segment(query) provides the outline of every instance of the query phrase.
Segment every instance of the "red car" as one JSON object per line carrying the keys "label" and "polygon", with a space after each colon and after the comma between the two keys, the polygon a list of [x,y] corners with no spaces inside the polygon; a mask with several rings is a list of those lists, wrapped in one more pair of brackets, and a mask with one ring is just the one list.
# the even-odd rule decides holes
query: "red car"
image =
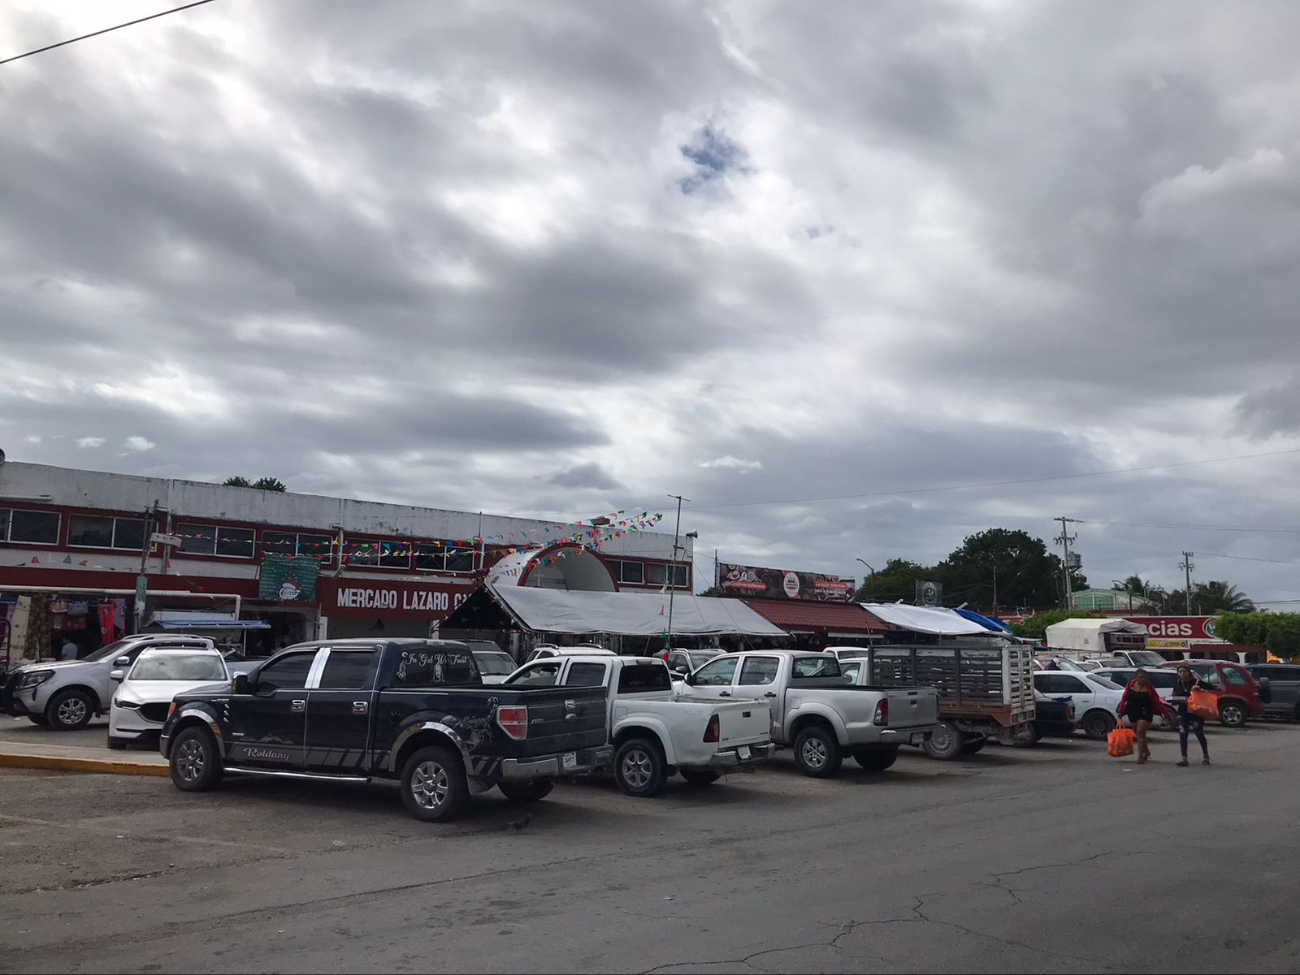
{"label": "red car", "polygon": [[1193,673],[1217,692],[1220,717],[1220,723],[1227,727],[1237,728],[1245,726],[1247,718],[1262,718],[1264,714],[1264,704],[1268,694],[1267,686],[1258,684],[1245,667],[1234,662],[1210,660],[1181,660],[1164,663],[1163,668],[1175,669],[1187,665]]}

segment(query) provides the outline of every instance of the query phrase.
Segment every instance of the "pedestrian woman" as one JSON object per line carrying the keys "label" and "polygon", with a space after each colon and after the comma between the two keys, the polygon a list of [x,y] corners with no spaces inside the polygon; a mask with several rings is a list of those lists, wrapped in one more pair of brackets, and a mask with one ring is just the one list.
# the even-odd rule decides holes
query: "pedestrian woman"
{"label": "pedestrian woman", "polygon": [[1118,709],[1119,718],[1128,718],[1134,729],[1136,742],[1138,747],[1138,764],[1144,764],[1150,757],[1150,750],[1147,741],[1147,734],[1156,713],[1163,715],[1172,722],[1174,715],[1166,706],[1149,680],[1146,670],[1140,668],[1133,679],[1126,687]]}
{"label": "pedestrian woman", "polygon": [[1181,758],[1177,765],[1181,767],[1188,767],[1188,735],[1194,733],[1200,745],[1203,754],[1202,765],[1211,765],[1208,753],[1208,745],[1204,730],[1204,719],[1199,715],[1192,713],[1189,708],[1189,700],[1192,690],[1200,690],[1213,693],[1213,689],[1196,677],[1187,665],[1178,667],[1178,676],[1170,700],[1175,705],[1178,718]]}

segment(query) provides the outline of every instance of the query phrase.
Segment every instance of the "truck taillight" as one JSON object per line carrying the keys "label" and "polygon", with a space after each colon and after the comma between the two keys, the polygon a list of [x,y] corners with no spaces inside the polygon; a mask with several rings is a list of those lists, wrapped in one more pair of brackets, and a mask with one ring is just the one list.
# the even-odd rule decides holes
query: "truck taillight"
{"label": "truck taillight", "polygon": [[882,699],[877,704],[873,718],[873,725],[883,727],[888,726],[889,712],[889,704],[888,699]]}
{"label": "truck taillight", "polygon": [[711,716],[706,729],[702,741],[706,743],[717,743],[720,739],[720,720],[719,715],[715,714]]}
{"label": "truck taillight", "polygon": [[527,737],[528,711],[527,706],[503,706],[497,708],[496,719],[499,726],[511,739],[522,740]]}

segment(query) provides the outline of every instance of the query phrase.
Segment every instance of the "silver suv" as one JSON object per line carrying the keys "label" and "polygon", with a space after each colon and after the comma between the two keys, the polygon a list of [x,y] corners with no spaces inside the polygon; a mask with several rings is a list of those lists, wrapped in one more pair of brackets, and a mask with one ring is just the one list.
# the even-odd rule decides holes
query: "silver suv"
{"label": "silver suv", "polygon": [[95,716],[108,712],[116,686],[110,679],[111,671],[129,667],[145,648],[216,648],[211,639],[160,634],[136,634],[111,644],[80,660],[30,664],[21,666],[7,674],[0,690],[0,711],[15,716],[27,716],[33,723],[59,730],[75,730],[83,727]]}

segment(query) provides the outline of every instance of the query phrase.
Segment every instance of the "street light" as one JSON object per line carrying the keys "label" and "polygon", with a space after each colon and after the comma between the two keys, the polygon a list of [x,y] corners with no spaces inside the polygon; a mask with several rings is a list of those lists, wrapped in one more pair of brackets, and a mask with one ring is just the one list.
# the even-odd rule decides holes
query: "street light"
{"label": "street light", "polygon": [[876,570],[868,563],[862,558],[857,558],[856,560],[868,568],[872,575],[876,574]]}

